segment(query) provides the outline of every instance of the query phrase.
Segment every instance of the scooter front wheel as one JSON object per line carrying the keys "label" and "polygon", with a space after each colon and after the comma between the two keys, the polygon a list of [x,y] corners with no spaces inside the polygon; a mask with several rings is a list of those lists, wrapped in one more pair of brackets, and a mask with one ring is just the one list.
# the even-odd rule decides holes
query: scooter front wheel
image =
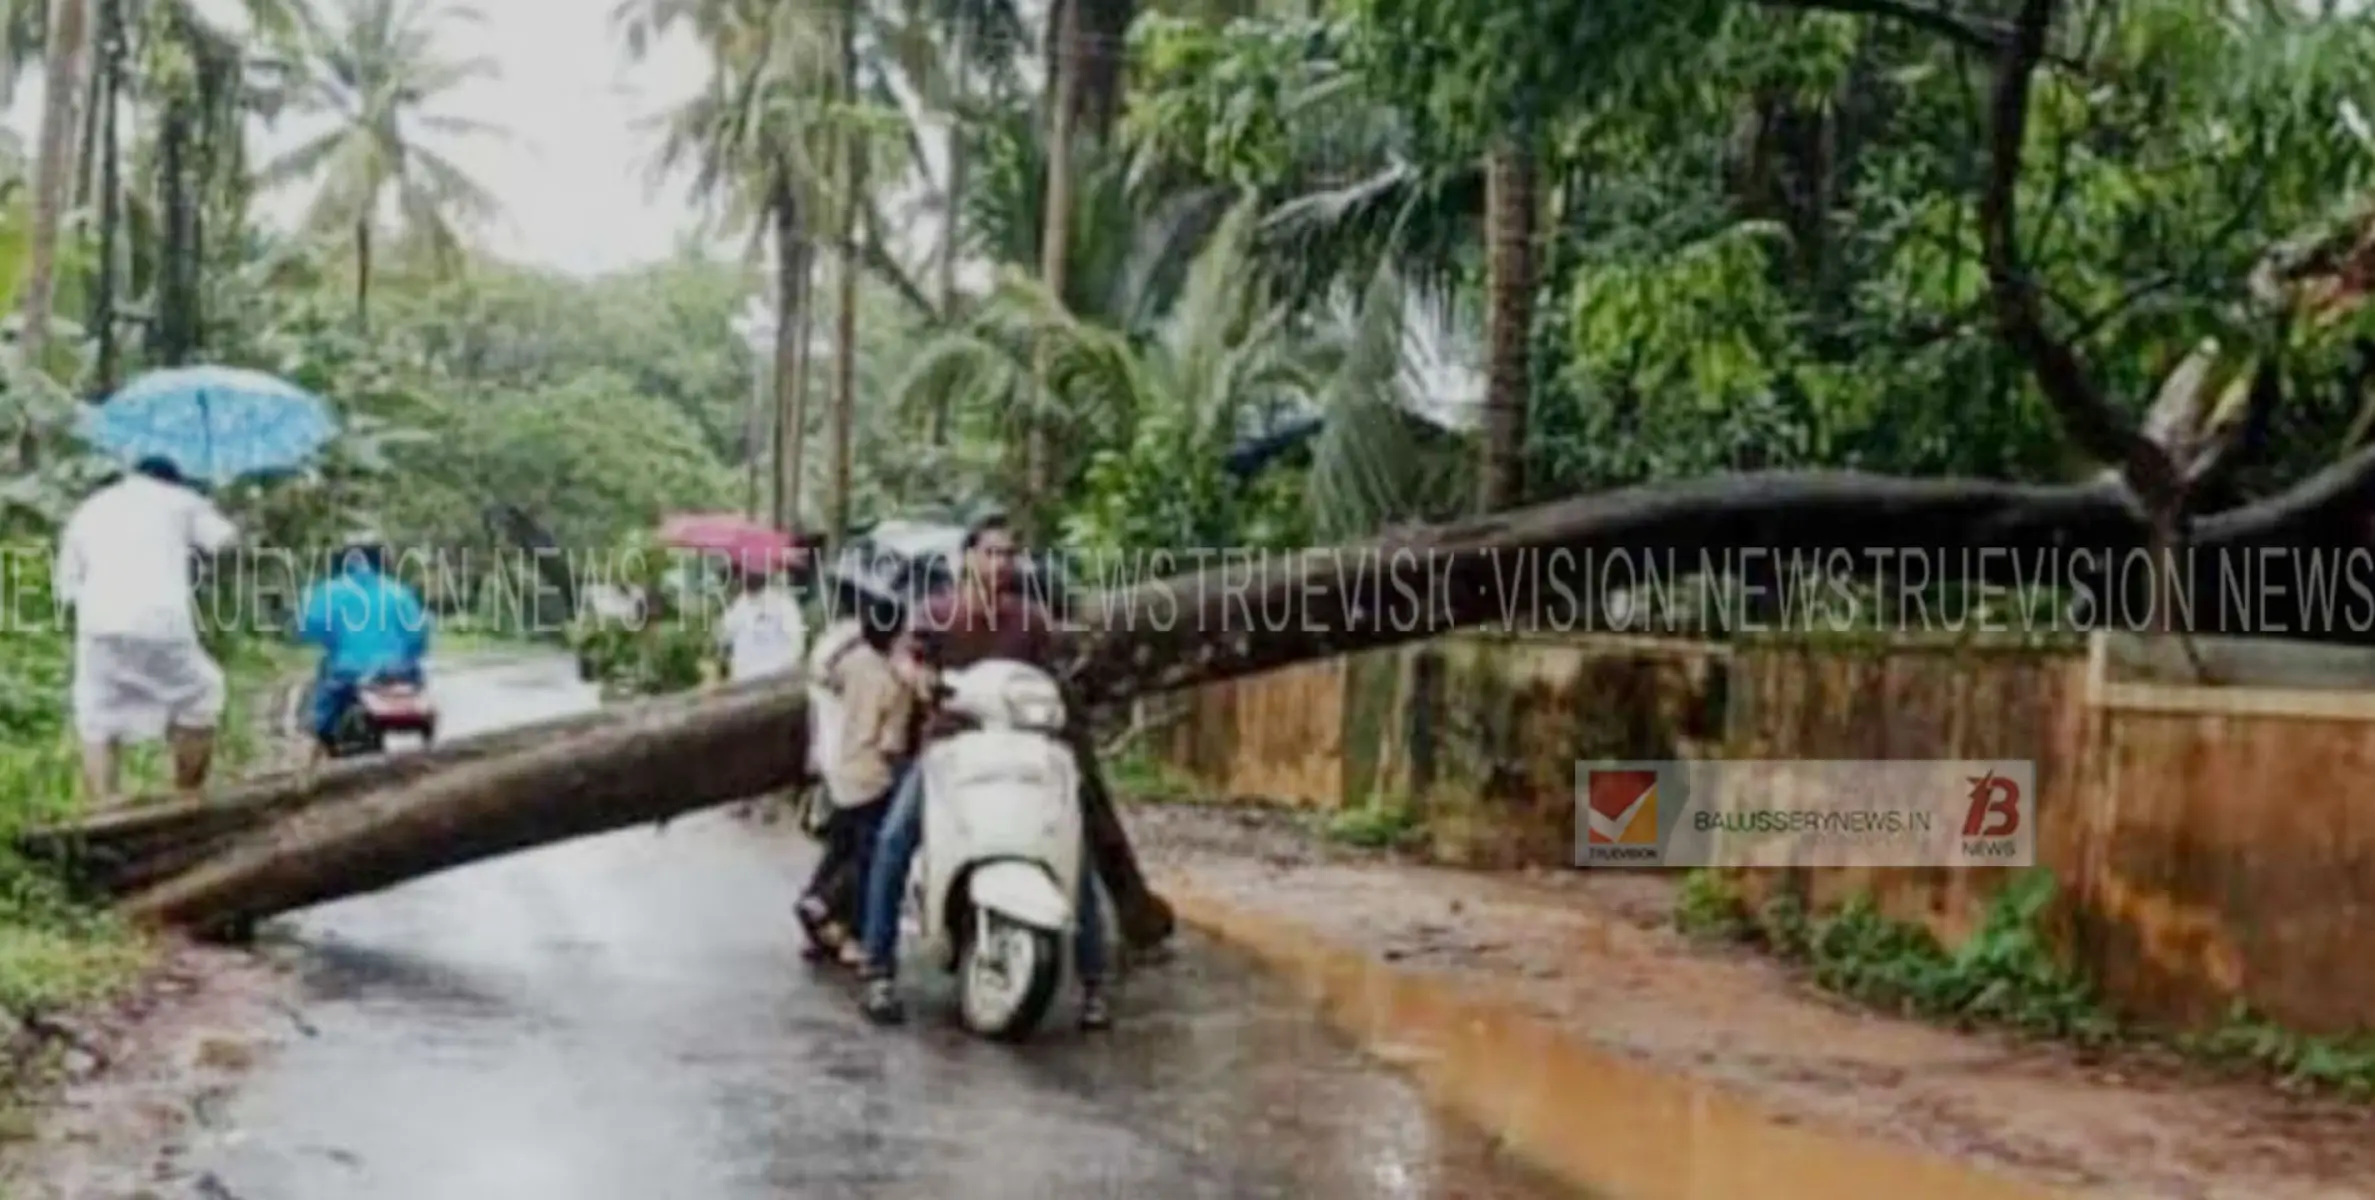
{"label": "scooter front wheel", "polygon": [[1053,1001],[1061,975],[1061,939],[1057,934],[1028,926],[993,912],[984,912],[978,933],[966,943],[958,967],[959,1007],[964,1024],[973,1033],[999,1041],[1018,1042],[1028,1038],[1044,1018]]}

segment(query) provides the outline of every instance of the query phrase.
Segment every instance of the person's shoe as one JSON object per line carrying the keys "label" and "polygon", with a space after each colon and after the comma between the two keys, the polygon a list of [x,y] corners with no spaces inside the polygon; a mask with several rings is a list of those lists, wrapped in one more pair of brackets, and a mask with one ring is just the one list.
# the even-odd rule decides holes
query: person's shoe
{"label": "person's shoe", "polygon": [[1103,987],[1095,985],[1084,986],[1078,1025],[1083,1031],[1094,1032],[1109,1030],[1114,1022]]}
{"label": "person's shoe", "polygon": [[864,950],[854,937],[842,943],[838,956],[839,963],[846,968],[861,971],[868,965]]}
{"label": "person's shoe", "polygon": [[868,1020],[878,1025],[894,1025],[904,1020],[904,1010],[897,993],[895,977],[879,972],[868,979],[862,1003],[862,1012]]}
{"label": "person's shoe", "polygon": [[795,905],[795,916],[801,925],[810,945],[830,948],[826,932],[831,920],[828,907],[820,897],[805,896]]}

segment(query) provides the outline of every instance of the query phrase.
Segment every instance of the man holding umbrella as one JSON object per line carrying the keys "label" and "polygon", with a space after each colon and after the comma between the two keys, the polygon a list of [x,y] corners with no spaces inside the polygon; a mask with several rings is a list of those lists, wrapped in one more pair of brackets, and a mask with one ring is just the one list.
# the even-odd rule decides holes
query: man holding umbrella
{"label": "man holding umbrella", "polygon": [[150,372],[80,414],[82,440],[132,467],[130,475],[91,496],[73,513],[62,536],[56,581],[59,597],[76,612],[73,712],[83,745],[86,783],[95,798],[113,797],[122,743],[170,734],[177,786],[192,793],[205,785],[225,689],[223,673],[202,648],[192,610],[192,553],[218,553],[236,540],[237,530],[191,482],[220,486],[244,476],[289,469],[313,455],[335,435],[337,422],[326,402],[283,380],[233,367],[195,366]]}
{"label": "man holding umbrella", "polygon": [[103,803],[116,797],[122,745],[166,735],[172,746],[176,787],[193,793],[203,787],[211,764],[215,728],[225,702],[225,676],[202,646],[192,608],[192,553],[220,553],[236,540],[237,530],[206,497],[187,485],[172,459],[154,455],[140,460],[129,475],[87,498],[70,517],[63,532],[55,581],[59,599],[74,609],[76,627],[71,709],[82,745],[85,785],[94,800]]}

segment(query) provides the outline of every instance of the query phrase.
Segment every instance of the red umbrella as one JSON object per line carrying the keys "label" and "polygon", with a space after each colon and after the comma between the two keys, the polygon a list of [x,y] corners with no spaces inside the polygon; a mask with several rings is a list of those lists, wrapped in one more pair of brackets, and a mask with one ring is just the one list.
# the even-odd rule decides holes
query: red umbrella
{"label": "red umbrella", "polygon": [[759,569],[778,564],[796,565],[801,544],[793,536],[736,513],[694,513],[668,517],[662,524],[659,535],[664,543],[675,548],[733,558],[744,570]]}

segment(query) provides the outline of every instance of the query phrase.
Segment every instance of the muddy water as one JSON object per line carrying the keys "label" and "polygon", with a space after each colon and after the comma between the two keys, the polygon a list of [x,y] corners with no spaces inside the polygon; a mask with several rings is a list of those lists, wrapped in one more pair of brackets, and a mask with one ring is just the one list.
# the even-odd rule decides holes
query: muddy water
{"label": "muddy water", "polygon": [[1516,1153],[1563,1178],[1586,1179],[1623,1200],[1738,1200],[1742,1197],[1821,1197],[1832,1200],[2045,1200],[2059,1193],[1888,1144],[1806,1128],[1712,1088],[1648,1070],[1550,1028],[1501,997],[1321,943],[1305,932],[1214,895],[1174,887],[1170,894],[1186,918],[1250,947],[1384,1059],[1425,1081],[1449,1106],[1482,1126],[1499,1130]]}
{"label": "muddy water", "polygon": [[[884,1032],[861,1023],[846,983],[801,964],[787,915],[809,860],[801,840],[719,816],[548,848],[312,911],[291,923],[307,964],[301,1035],[272,1056],[187,1155],[172,1188],[216,1200],[723,1200],[746,1197],[1546,1197],[1560,1194],[1500,1158],[1483,1137],[1431,1111],[1408,1081],[1363,1059],[1287,987],[1230,953],[1190,937],[1177,961],[1137,978],[1121,997],[1119,1030],[1088,1038],[1063,1025],[1021,1050],[979,1044],[948,1027],[946,995],[920,994],[911,1026]],[[532,662],[442,684],[448,727],[461,729],[564,712],[591,702],[561,662]]]}

